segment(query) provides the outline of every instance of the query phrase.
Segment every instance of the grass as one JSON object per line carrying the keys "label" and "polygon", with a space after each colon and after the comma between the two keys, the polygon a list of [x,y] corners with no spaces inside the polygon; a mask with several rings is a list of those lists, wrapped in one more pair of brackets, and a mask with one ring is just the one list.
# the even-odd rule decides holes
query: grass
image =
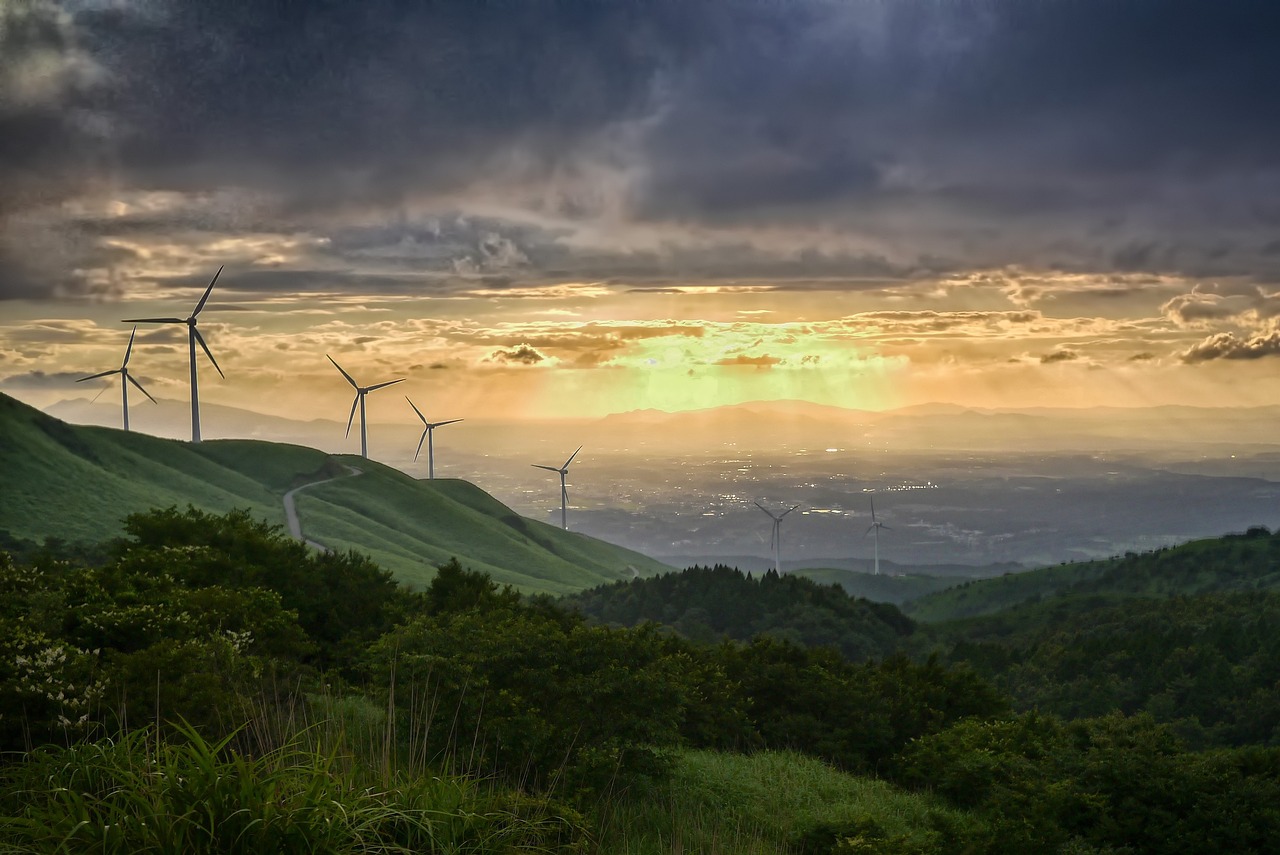
{"label": "grass", "polygon": [[218,514],[240,507],[273,524],[284,525],[282,497],[289,488],[346,473],[344,465],[356,465],[366,473],[317,485],[296,495],[304,535],[333,549],[365,552],[410,587],[428,584],[438,565],[456,556],[463,564],[527,593],[567,593],[634,576],[668,571],[670,567],[629,550],[521,517],[474,485],[458,480],[418,481],[395,469],[354,456],[335,457],[306,447],[248,440],[219,440],[194,444],[105,428],[70,426],[0,394],[0,528],[15,538],[39,542],[51,534],[69,542],[96,543],[121,535],[124,516],[158,507],[193,505]]}
{"label": "grass", "polygon": [[903,792],[884,782],[845,774],[818,760],[787,752],[764,752],[748,756],[702,751],[684,751],[679,755],[671,780],[647,792],[631,794],[612,806],[600,833],[601,855],[667,855],[684,852],[737,854],[827,852],[836,838],[875,835],[880,846],[870,851],[940,851],[975,824],[969,815],[950,808],[930,796]]}
{"label": "grass", "polygon": [[230,748],[233,736],[212,744],[187,727],[180,743],[153,742],[150,731],[137,731],[116,739],[79,744],[65,749],[47,749],[27,755],[24,763],[8,765],[0,790],[5,815],[0,818],[0,852],[59,853],[226,853],[230,855],[266,853],[529,853],[562,851],[561,843],[582,836],[569,820],[523,805],[523,816],[474,782],[463,778],[380,776],[338,769],[334,756],[317,753],[297,741],[254,758]]}

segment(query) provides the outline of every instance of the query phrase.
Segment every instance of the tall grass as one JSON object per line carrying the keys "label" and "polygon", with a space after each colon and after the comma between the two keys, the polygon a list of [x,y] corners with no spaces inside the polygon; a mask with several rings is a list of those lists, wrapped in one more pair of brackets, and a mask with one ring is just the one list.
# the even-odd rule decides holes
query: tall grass
{"label": "tall grass", "polygon": [[299,740],[255,757],[231,748],[232,736],[211,743],[190,727],[178,727],[183,741],[155,741],[150,731],[136,731],[115,739],[84,743],[66,749],[41,749],[6,767],[0,782],[0,852],[73,853],[155,853],[159,855],[267,853],[525,853],[573,851],[583,838],[577,824],[546,809],[545,803],[517,798],[464,778],[379,774],[366,768],[339,768],[336,755],[308,750]]}
{"label": "tall grass", "polygon": [[967,814],[950,809],[928,796],[903,792],[884,782],[843,774],[818,760],[787,752],[764,752],[749,756],[700,751],[681,751],[670,781],[646,792],[632,794],[604,808],[599,850],[602,855],[674,855],[678,853],[737,855],[878,852],[939,853],[964,850],[964,839],[971,838],[976,824]]}

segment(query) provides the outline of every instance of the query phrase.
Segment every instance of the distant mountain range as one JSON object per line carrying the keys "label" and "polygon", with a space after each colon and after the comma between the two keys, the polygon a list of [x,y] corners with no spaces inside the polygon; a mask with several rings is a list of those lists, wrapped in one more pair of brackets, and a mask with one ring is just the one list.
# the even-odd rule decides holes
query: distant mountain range
{"label": "distant mountain range", "polygon": [[[333,478],[296,494],[297,508],[304,536],[327,547],[364,551],[408,584],[424,584],[434,573],[434,566],[455,556],[465,565],[528,592],[562,593],[671,569],[644,555],[523,517],[472,484],[454,479],[422,481],[379,463],[354,456],[334,456],[312,448],[252,440],[216,440],[193,444],[107,428],[73,426],[0,394],[0,531],[12,541],[40,541],[49,536],[73,542],[94,542],[121,535],[124,516],[155,507],[192,505],[215,513],[243,507],[271,523],[285,523],[283,495],[292,488]],[[346,477],[347,467],[356,467],[362,474]]]}

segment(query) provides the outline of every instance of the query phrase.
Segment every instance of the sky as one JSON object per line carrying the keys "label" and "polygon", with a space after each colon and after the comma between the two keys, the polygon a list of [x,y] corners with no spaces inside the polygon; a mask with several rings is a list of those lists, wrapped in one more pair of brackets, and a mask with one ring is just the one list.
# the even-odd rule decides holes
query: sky
{"label": "sky", "polygon": [[[882,410],[934,401],[986,407],[1184,404],[1239,406],[1280,402],[1280,5],[1264,0],[535,0],[255,2],[192,0],[0,0],[0,390],[39,405],[96,391],[75,379],[119,366],[131,331],[124,317],[187,316],[219,268],[223,269],[198,324],[227,379],[201,358],[201,399],[293,418],[345,418],[351,392],[326,353],[365,385],[405,377],[400,387],[431,417],[586,418],[647,408],[673,411],[760,400],[793,399]],[[140,326],[129,369],[156,397],[187,397],[186,332],[178,325]],[[414,420],[404,402],[385,404],[380,418]]]}

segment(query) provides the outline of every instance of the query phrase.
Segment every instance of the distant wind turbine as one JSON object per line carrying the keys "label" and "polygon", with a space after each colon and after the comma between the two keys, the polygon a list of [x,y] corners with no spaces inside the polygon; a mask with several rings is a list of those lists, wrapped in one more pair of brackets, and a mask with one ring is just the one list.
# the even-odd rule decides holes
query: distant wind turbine
{"label": "distant wind turbine", "polygon": [[781,574],[780,563],[780,528],[782,519],[787,515],[800,507],[799,505],[793,506],[779,514],[777,514],[767,509],[758,502],[754,502],[754,504],[773,519],[771,542],[775,566],[775,572]]}
{"label": "distant wind turbine", "polygon": [[434,479],[433,432],[435,428],[462,421],[464,419],[455,419],[432,423],[427,421],[425,417],[409,398],[405,396],[410,405],[424,424],[424,430],[417,447],[414,458],[416,462],[424,440],[427,440],[428,448],[429,479]]}
{"label": "distant wind turbine", "polygon": [[173,317],[159,318],[125,319],[125,323],[179,323],[186,324],[188,328],[190,369],[192,420],[192,442],[201,442],[197,373],[196,346],[198,342],[221,377],[226,378],[197,328],[197,316],[204,307],[223,268],[221,265],[195,308],[189,317],[184,319]]}
{"label": "distant wind turbine", "polygon": [[568,468],[572,461],[581,450],[583,446],[580,446],[562,466],[558,468],[539,464],[533,464],[534,467],[550,471],[559,473],[561,488],[562,512],[562,528],[567,530],[567,494],[566,479]]}
{"label": "distant wind turbine", "polygon": [[872,523],[864,534],[864,539],[867,534],[874,533],[874,570],[873,575],[879,575],[879,566],[878,535],[880,530],[893,530],[877,520],[874,507],[874,496],[870,497],[871,507]]}
{"label": "distant wind turbine", "polygon": [[367,427],[365,403],[365,396],[372,391],[402,382],[404,378],[394,380],[362,388],[331,356],[326,355],[329,359],[356,391],[356,396],[349,417],[346,433],[348,437],[358,407],[360,411],[361,423],[361,455],[367,458]]}
{"label": "distant wind turbine", "polygon": [[119,368],[106,371],[77,380],[76,382],[81,382],[120,373],[122,380],[123,428],[126,433],[129,429],[128,385],[131,383],[146,395],[153,403],[157,403],[153,397],[143,388],[141,384],[129,374],[127,366],[130,358],[132,346],[136,335],[136,325],[131,335],[122,364]]}

